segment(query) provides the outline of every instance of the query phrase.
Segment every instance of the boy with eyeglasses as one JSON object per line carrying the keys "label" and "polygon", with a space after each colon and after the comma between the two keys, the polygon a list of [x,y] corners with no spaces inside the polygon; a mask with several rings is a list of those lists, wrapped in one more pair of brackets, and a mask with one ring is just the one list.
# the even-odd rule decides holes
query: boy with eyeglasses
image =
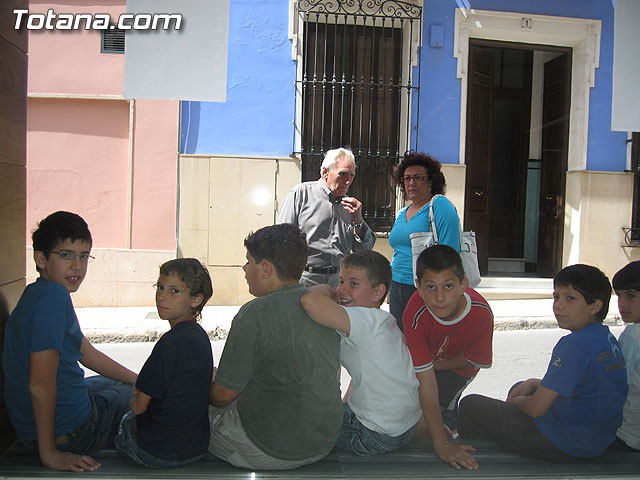
{"label": "boy with eyeglasses", "polygon": [[[40,276],[35,282],[27,286],[6,325],[3,351],[4,391],[9,417],[22,443],[38,452],[44,466],[55,470],[95,471],[101,464],[85,454],[95,449],[112,446],[121,417],[127,412],[133,395],[132,386],[136,381],[137,375],[99,351],[84,337],[75,313],[70,294],[78,290],[85,276],[91,256],[92,238],[86,222],[79,215],[59,210],[41,221],[32,236],[35,264]],[[77,362],[101,375],[85,379],[83,370]]]}

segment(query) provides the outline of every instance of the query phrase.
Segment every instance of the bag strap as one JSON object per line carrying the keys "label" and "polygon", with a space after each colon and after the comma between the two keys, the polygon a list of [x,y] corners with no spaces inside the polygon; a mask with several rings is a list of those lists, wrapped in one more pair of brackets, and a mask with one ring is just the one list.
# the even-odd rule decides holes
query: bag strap
{"label": "bag strap", "polygon": [[[429,205],[429,214],[430,230],[432,233],[434,241],[434,245],[438,243],[438,237],[435,224],[435,216],[433,210],[433,205],[437,197],[442,197],[442,194],[435,194],[431,199]],[[461,223],[460,218],[454,204],[454,209],[458,218],[459,223],[459,227],[460,251],[462,251],[463,240],[462,237],[463,232]]]}
{"label": "bag strap", "polygon": [[433,236],[434,244],[438,244],[438,238],[433,207],[436,198],[443,196],[440,194],[435,194],[431,199],[429,203],[429,216],[430,230]]}

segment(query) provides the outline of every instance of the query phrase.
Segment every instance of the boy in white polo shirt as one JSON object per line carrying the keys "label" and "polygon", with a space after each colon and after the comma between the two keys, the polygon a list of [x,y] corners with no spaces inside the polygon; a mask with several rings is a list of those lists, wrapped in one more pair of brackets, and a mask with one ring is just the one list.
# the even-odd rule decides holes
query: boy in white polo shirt
{"label": "boy in white polo shirt", "polygon": [[336,446],[363,455],[388,452],[400,448],[412,439],[421,416],[421,411],[418,396],[418,385],[407,346],[393,316],[379,308],[386,296],[391,279],[391,269],[387,259],[376,251],[362,251],[348,255],[341,264],[339,283],[335,292],[329,285],[318,285],[311,288],[301,297],[301,303],[312,319],[321,324],[337,330],[341,335],[340,361],[352,377],[350,388],[345,396],[343,422],[340,435]]}

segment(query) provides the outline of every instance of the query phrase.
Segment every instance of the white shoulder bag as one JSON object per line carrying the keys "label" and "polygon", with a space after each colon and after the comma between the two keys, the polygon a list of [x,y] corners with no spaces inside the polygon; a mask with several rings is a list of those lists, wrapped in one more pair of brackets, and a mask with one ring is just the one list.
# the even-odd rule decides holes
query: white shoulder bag
{"label": "white shoulder bag", "polygon": [[[468,281],[468,285],[473,288],[480,284],[481,278],[478,265],[476,236],[475,232],[471,231],[463,232],[459,221],[460,231],[460,254],[464,270]],[[433,205],[436,198],[442,196],[439,194],[432,197],[429,206],[429,212],[430,232],[415,232],[410,235],[412,250],[413,272],[416,285],[419,289],[418,280],[416,274],[416,267],[417,259],[421,252],[428,247],[438,243],[438,238],[433,210]]]}

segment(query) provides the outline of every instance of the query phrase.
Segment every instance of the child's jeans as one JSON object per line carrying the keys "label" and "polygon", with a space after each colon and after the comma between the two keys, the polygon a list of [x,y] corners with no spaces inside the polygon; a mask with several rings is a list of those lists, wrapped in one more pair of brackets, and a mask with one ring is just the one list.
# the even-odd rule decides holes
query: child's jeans
{"label": "child's jeans", "polygon": [[194,462],[200,459],[204,455],[201,454],[192,458],[181,460],[171,460],[158,458],[152,455],[140,447],[137,443],[137,438],[136,415],[130,411],[122,418],[115,441],[115,445],[118,450],[126,454],[139,464],[149,467],[156,468],[165,468],[186,465]]}
{"label": "child's jeans", "polygon": [[389,290],[389,311],[395,318],[399,329],[404,333],[403,321],[402,320],[404,310],[410,298],[416,290],[415,284],[410,285],[392,281]]}
{"label": "child's jeans", "polygon": [[361,456],[390,452],[398,449],[408,443],[413,437],[417,428],[417,424],[410,428],[404,433],[395,437],[368,429],[358,419],[347,403],[344,403],[343,421],[339,437],[335,447],[351,451]]}
{"label": "child's jeans", "polygon": [[462,438],[478,437],[496,440],[504,449],[517,453],[538,458],[549,461],[573,461],[577,458],[568,454],[555,445],[541,433],[535,425],[532,418],[521,411],[517,405],[492,398],[473,394],[465,397],[460,401],[458,430]]}
{"label": "child's jeans", "polygon": [[[86,378],[90,403],[90,411],[89,418],[76,430],[56,438],[56,448],[61,451],[67,451],[77,454],[86,454],[98,449],[112,447],[121,418],[129,409],[129,405],[133,396],[132,385],[119,382],[98,375]],[[37,450],[38,446],[37,441],[21,441],[25,444]]]}
{"label": "child's jeans", "polygon": [[463,392],[470,383],[474,380],[475,376],[470,378],[464,377],[451,370],[434,371],[438,388],[438,395],[440,407],[444,409],[442,413],[443,421],[446,426],[453,430],[457,430],[459,413],[458,402]]}

